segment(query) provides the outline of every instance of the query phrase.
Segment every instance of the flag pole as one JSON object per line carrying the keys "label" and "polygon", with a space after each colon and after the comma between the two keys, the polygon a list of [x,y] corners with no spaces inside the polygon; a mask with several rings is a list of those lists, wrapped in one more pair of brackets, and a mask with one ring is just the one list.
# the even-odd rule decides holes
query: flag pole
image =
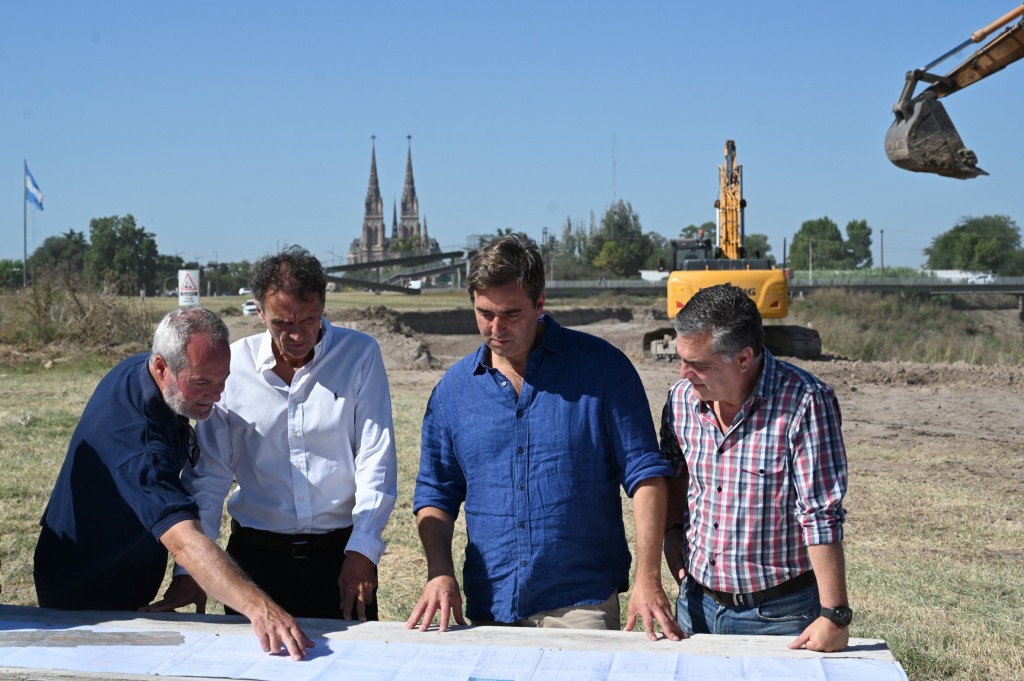
{"label": "flag pole", "polygon": [[27,189],[26,181],[28,176],[27,163],[27,159],[23,159],[23,178],[22,182],[23,206],[23,288],[27,288],[27,197],[26,193]]}

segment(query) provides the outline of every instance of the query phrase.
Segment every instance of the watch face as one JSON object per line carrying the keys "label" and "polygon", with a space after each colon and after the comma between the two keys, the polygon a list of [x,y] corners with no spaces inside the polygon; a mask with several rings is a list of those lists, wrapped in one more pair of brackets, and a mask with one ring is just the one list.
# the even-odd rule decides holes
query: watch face
{"label": "watch face", "polygon": [[822,608],[822,614],[840,627],[846,627],[852,622],[853,614],[852,609],[846,606],[839,606],[832,609]]}

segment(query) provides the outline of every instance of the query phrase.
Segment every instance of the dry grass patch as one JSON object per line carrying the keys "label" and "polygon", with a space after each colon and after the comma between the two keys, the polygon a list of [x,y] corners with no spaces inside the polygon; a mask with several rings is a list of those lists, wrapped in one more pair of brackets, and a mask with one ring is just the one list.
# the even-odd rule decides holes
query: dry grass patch
{"label": "dry grass patch", "polygon": [[[849,453],[851,473],[846,548],[852,604],[857,614],[851,631],[855,637],[884,638],[913,681],[947,679],[957,681],[1019,679],[1024,665],[1024,523],[1020,510],[1024,479],[1024,441],[993,443],[980,422],[975,429],[962,428],[949,438],[930,438],[928,447],[851,446]],[[0,368],[0,454],[4,471],[0,478],[0,578],[3,603],[36,605],[30,570],[39,519],[81,411],[107,366],[75,367],[61,365],[49,370],[27,365],[16,369]],[[384,536],[389,546],[380,566],[380,612],[386,620],[405,621],[420,594],[427,576],[412,513],[412,493],[418,465],[420,426],[428,396],[441,371],[390,370],[399,466],[399,500]],[[464,524],[457,525],[455,556],[460,561],[465,541]],[[623,499],[625,522],[632,544],[633,522],[630,501]],[[663,578],[670,601],[678,594],[673,579],[663,570]],[[660,413],[660,397],[653,405],[652,416]],[[661,384],[651,394],[664,395]]]}

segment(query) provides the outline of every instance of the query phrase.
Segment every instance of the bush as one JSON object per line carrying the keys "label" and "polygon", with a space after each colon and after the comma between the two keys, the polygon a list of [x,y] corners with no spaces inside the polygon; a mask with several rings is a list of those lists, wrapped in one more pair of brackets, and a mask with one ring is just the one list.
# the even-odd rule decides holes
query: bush
{"label": "bush", "polygon": [[45,272],[39,272],[34,278],[33,285],[17,294],[4,296],[0,308],[0,343],[22,352],[30,352],[50,348],[57,354],[72,348],[104,351],[117,348],[119,356],[147,349],[152,339],[154,318],[137,299],[120,297],[79,290],[69,282],[62,282]]}

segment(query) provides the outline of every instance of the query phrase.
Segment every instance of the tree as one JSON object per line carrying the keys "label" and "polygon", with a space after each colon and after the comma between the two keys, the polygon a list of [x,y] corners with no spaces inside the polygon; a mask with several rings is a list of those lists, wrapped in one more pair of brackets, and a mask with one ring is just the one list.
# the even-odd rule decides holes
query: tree
{"label": "tree", "polygon": [[812,220],[805,221],[794,236],[789,255],[789,262],[792,269],[803,270],[810,269],[812,258],[814,269],[833,270],[847,269],[849,265],[844,241],[837,225],[828,216]]}
{"label": "tree", "polygon": [[0,259],[0,290],[11,290],[20,289],[23,284],[22,260]]}
{"label": "tree", "polygon": [[924,250],[927,260],[927,267],[931,269],[953,269],[988,272],[1004,276],[1024,275],[1024,253],[1021,249],[1021,238],[1020,229],[1012,219],[1003,215],[989,215],[980,217],[964,217],[951,229],[934,238],[931,245]]}
{"label": "tree", "polygon": [[746,254],[748,258],[768,258],[772,248],[768,241],[768,236],[760,233],[747,234],[745,240]]}
{"label": "tree", "polygon": [[80,287],[84,277],[86,255],[90,247],[83,232],[69,231],[63,235],[47,237],[29,258],[29,275],[46,272],[62,285]]}
{"label": "tree", "polygon": [[123,217],[115,216],[104,218],[95,218],[90,221],[90,235],[91,247],[86,255],[86,271],[88,276],[98,288],[113,293],[134,294],[143,289],[153,292],[162,282],[156,281],[158,252],[153,234],[138,226],[130,213]]}
{"label": "tree", "polygon": [[[716,224],[712,221],[708,221],[698,226],[691,224],[681,229],[680,234],[680,238],[686,239],[709,238],[714,238]],[[701,230],[703,230],[703,234],[700,234]]]}
{"label": "tree", "polygon": [[865,220],[851,220],[846,227],[847,238],[846,245],[846,251],[848,266],[854,269],[866,269],[871,268],[873,261],[871,250],[872,241],[871,237],[872,231]]}
{"label": "tree", "polygon": [[[600,227],[589,241],[585,254],[585,260],[597,268],[606,270],[612,275],[628,277],[637,275],[654,249],[650,235],[644,235],[638,215],[633,210],[630,204],[620,199],[610,206],[601,219]],[[616,244],[605,249],[608,243]]]}
{"label": "tree", "polygon": [[155,280],[159,287],[157,294],[161,295],[166,291],[173,290],[177,285],[178,269],[185,269],[185,264],[182,258],[177,255],[158,255],[156,261]]}
{"label": "tree", "polygon": [[592,267],[584,262],[584,254],[588,246],[593,224],[593,216],[591,216],[591,230],[582,219],[573,220],[567,217],[562,227],[562,233],[560,238],[556,239],[552,236],[548,251],[549,276],[553,279],[570,280],[587,279],[592,278]]}

